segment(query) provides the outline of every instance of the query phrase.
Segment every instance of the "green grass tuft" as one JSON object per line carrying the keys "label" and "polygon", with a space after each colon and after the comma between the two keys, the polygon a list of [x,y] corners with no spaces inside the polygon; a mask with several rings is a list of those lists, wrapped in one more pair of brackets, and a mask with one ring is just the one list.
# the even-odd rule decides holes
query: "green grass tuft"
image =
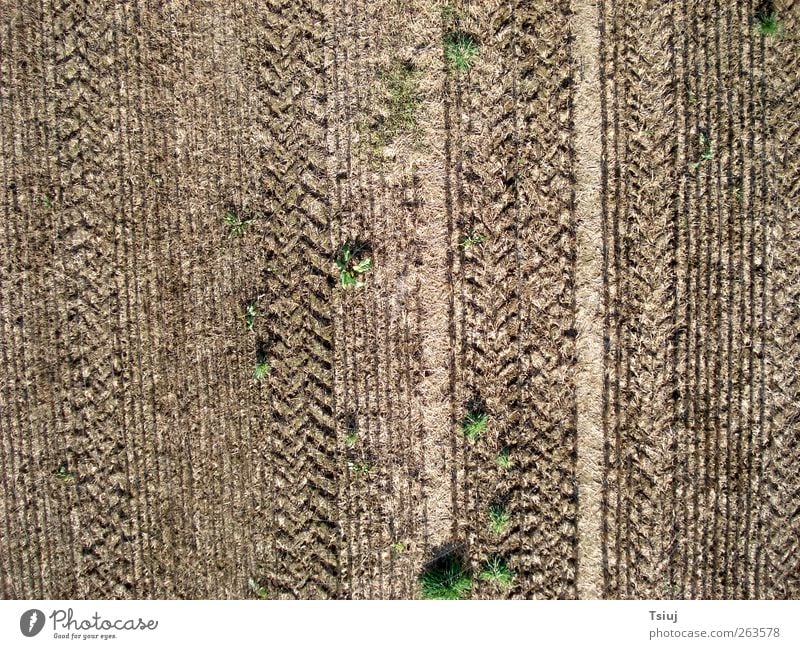
{"label": "green grass tuft", "polygon": [[345,445],[349,448],[354,447],[358,441],[359,435],[357,430],[352,429],[347,432],[345,439]]}
{"label": "green grass tuft", "polygon": [[508,526],[510,520],[510,516],[504,506],[499,504],[495,504],[490,507],[488,511],[490,530],[496,535],[502,534]]}
{"label": "green grass tuft", "polygon": [[271,371],[271,367],[268,361],[265,358],[261,357],[257,359],[253,374],[255,379],[259,381],[264,380],[268,376]]}
{"label": "green grass tuft", "polygon": [[418,74],[409,62],[395,62],[381,77],[382,83],[380,104],[374,115],[364,125],[369,143],[376,154],[381,154],[384,148],[403,134],[414,133],[418,125],[418,110],[421,103]]}
{"label": "green grass tuft", "polygon": [[756,21],[758,32],[763,36],[774,36],[782,34],[782,24],[774,10],[761,10],[756,16]]}
{"label": "green grass tuft", "polygon": [[507,563],[501,556],[492,556],[486,563],[484,568],[479,575],[479,579],[505,587],[510,586],[513,581],[514,575],[512,571],[508,568]]}
{"label": "green grass tuft", "polygon": [[247,228],[254,221],[252,216],[245,217],[238,214],[232,209],[226,209],[224,216],[224,220],[229,229],[228,234],[228,238],[241,237]]}
{"label": "green grass tuft", "polygon": [[428,567],[420,577],[420,582],[422,598],[428,600],[458,600],[467,598],[473,586],[473,580],[463,565],[460,559],[454,555],[449,555],[438,560]]}
{"label": "green grass tuft", "polygon": [[445,36],[444,41],[444,54],[447,61],[451,67],[459,71],[465,71],[470,67],[479,50],[479,46],[475,38],[471,35],[467,33],[459,31],[452,31]]}
{"label": "green grass tuft", "polygon": [[513,467],[513,463],[510,452],[507,448],[503,448],[500,452],[497,457],[496,461],[499,468],[507,470]]}
{"label": "green grass tuft", "polygon": [[413,131],[417,124],[417,112],[420,102],[417,75],[411,65],[406,63],[397,63],[390,70],[385,78],[385,84],[388,95],[388,115],[384,125],[386,135],[390,141],[401,133]]}
{"label": "green grass tuft", "polygon": [[462,431],[465,437],[471,442],[475,442],[487,428],[489,419],[488,415],[480,409],[475,408],[469,410],[465,418],[462,422]]}

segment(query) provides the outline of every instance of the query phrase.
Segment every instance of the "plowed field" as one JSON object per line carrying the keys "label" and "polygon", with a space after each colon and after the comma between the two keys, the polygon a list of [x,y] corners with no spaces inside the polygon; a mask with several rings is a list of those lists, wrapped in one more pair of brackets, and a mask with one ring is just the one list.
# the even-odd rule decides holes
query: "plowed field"
{"label": "plowed field", "polygon": [[[800,586],[800,1],[602,0],[272,0],[253,2],[124,0],[0,0],[0,598],[418,598],[425,567],[454,555],[474,578],[471,598],[798,598]],[[344,287],[340,270],[345,249],[372,267],[354,276],[362,285]],[[761,35],[757,19],[772,11],[781,20],[777,35]],[[485,578],[493,559],[514,573],[510,584]],[[452,59],[455,41],[475,48],[464,66]],[[465,434],[469,420],[484,417],[478,435]]]}

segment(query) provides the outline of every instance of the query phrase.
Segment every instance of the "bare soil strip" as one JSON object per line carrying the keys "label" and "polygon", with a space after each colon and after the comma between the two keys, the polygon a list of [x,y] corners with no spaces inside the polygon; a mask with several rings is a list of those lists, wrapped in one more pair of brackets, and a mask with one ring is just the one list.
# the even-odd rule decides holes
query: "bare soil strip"
{"label": "bare soil strip", "polygon": [[578,529],[577,590],[580,599],[596,599],[602,597],[602,564],[601,501],[603,454],[602,406],[603,373],[602,282],[602,227],[600,197],[601,132],[600,39],[598,2],[584,0],[573,7],[574,15],[571,28],[576,37],[575,56],[577,60],[574,118],[575,132],[575,214],[577,234],[576,291],[576,346],[578,361],[576,379],[577,421]]}
{"label": "bare soil strip", "polygon": [[425,19],[416,23],[418,37],[422,37],[425,47],[418,53],[417,64],[423,79],[422,94],[433,100],[426,102],[420,126],[424,134],[424,141],[410,163],[414,176],[419,179],[419,193],[422,203],[417,213],[414,228],[418,262],[409,280],[418,292],[420,327],[421,372],[420,383],[415,391],[415,404],[422,416],[424,467],[424,491],[426,513],[425,546],[429,553],[451,542],[454,525],[453,499],[451,480],[455,459],[452,454],[454,420],[450,381],[453,358],[453,342],[450,337],[449,317],[452,287],[450,265],[452,245],[451,215],[445,203],[444,174],[444,144],[446,136],[442,102],[438,101],[444,85],[439,8],[431,3],[419,3]]}
{"label": "bare soil strip", "polygon": [[[576,150],[572,147],[574,86],[577,71],[569,24],[570,7],[565,3],[521,2],[513,14],[518,36],[506,38],[517,68],[516,89],[517,198],[516,290],[520,300],[520,327],[515,357],[504,356],[505,364],[519,363],[519,377],[515,396],[508,401],[519,418],[517,429],[510,432],[508,442],[518,463],[510,475],[522,516],[505,548],[519,557],[520,572],[526,577],[514,591],[516,598],[576,598],[578,487],[576,468],[576,391],[575,290],[576,235],[573,188]],[[542,48],[544,42],[554,43],[554,47]]]}
{"label": "bare soil strip", "polygon": [[[119,421],[122,403],[113,327],[124,296],[115,290],[114,231],[119,206],[120,176],[117,155],[122,144],[118,111],[108,109],[121,101],[119,78],[123,58],[111,27],[118,15],[80,1],[62,9],[55,18],[63,53],[56,68],[56,113],[60,116],[55,128],[59,189],[55,197],[61,219],[56,235],[63,261],[65,322],[61,325],[60,345],[65,347],[69,370],[68,457],[63,460],[80,472],[76,487],[81,504],[76,515],[75,540],[80,547],[79,578],[80,597],[88,597],[92,592],[106,591],[122,597],[132,586],[131,563],[133,536],[124,532],[121,520],[138,507],[131,492],[129,459],[124,442],[116,445],[109,440],[118,431],[127,438],[126,426]],[[89,33],[96,38],[97,47],[87,47]]]}
{"label": "bare soil strip", "polygon": [[[337,44],[334,63],[334,129],[330,145],[334,161],[332,176],[336,187],[335,210],[339,221],[331,236],[334,255],[345,242],[361,242],[374,264],[359,290],[336,288],[333,298],[336,305],[336,436],[344,462],[340,498],[340,521],[342,537],[342,597],[357,598],[416,597],[419,567],[430,557],[431,544],[441,545],[449,538],[451,498],[447,470],[451,415],[441,376],[447,377],[451,347],[447,339],[446,245],[436,228],[446,227],[441,188],[441,65],[436,16],[423,1],[410,7],[392,2],[348,3],[336,7],[333,24]],[[398,109],[410,111],[414,124],[394,129]],[[402,91],[391,84],[407,84]]]}
{"label": "bare soil strip", "polygon": [[[3,437],[0,458],[5,475],[15,476],[0,512],[7,547],[30,542],[30,552],[14,550],[4,569],[3,596],[102,597],[246,597],[252,577],[274,597],[329,597],[338,595],[338,541],[332,396],[329,232],[324,50],[310,44],[324,28],[320,5],[297,2],[249,14],[236,7],[222,13],[210,4],[159,8],[121,6],[107,12],[93,2],[13,9],[15,20],[3,20],[2,49],[4,99],[2,116],[4,245],[0,301],[4,355],[23,344],[42,351],[34,363],[15,353],[0,389]],[[229,237],[222,217],[228,208],[255,219],[242,237]],[[265,343],[274,372],[261,384],[252,379],[258,346]],[[20,114],[38,105],[37,133],[18,127]],[[250,333],[244,327],[244,306],[251,301],[261,310]],[[22,163],[22,137],[31,150]]]}
{"label": "bare soil strip", "polygon": [[[372,290],[374,273],[363,278],[368,285],[356,292],[336,286],[330,297],[335,305],[334,338],[335,405],[334,418],[338,451],[342,460],[337,467],[340,477],[339,502],[339,523],[342,542],[340,563],[342,567],[341,596],[349,598],[369,598],[379,589],[380,553],[378,549],[379,539],[374,538],[382,504],[375,492],[374,483],[381,480],[382,470],[373,451],[377,443],[375,412],[371,405],[371,396],[379,381],[374,365],[376,359],[370,333],[377,324],[374,317],[375,294]],[[358,143],[360,119],[367,96],[363,79],[370,76],[371,59],[362,52],[364,36],[358,27],[374,25],[372,12],[360,13],[362,6],[358,1],[347,1],[336,6],[331,26],[335,37],[334,61],[331,68],[335,95],[334,114],[333,172],[337,188],[337,200],[334,206],[335,220],[332,225],[331,256],[336,256],[343,245],[361,242],[370,247],[369,255],[376,267],[383,263],[374,247],[374,214],[376,195],[370,183],[370,170]]]}

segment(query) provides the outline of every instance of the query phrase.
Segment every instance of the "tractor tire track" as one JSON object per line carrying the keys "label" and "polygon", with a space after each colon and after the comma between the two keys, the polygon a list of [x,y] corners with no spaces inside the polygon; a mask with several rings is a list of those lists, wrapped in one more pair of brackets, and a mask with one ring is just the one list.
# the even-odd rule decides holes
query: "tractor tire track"
{"label": "tractor tire track", "polygon": [[276,272],[270,273],[267,284],[268,309],[265,316],[269,340],[274,341],[275,424],[272,432],[275,499],[275,562],[271,582],[279,595],[306,598],[332,598],[340,592],[339,524],[337,510],[339,471],[336,452],[333,374],[334,347],[331,296],[334,281],[328,256],[332,209],[328,199],[327,142],[326,130],[325,51],[318,38],[326,23],[323,3],[302,1],[290,5],[270,4],[270,41],[275,51],[265,61],[269,75],[274,78],[272,107],[282,119],[291,120],[295,128],[286,129],[273,120],[269,161],[271,180],[267,202],[272,208]]}
{"label": "tractor tire track", "polygon": [[[493,554],[503,555],[517,575],[509,597],[576,597],[577,519],[575,457],[575,403],[574,282],[575,244],[571,151],[572,55],[569,45],[566,4],[537,3],[533,6],[498,6],[494,3],[470,3],[458,28],[477,35],[482,50],[470,71],[453,75],[453,105],[462,117],[454,130],[462,144],[454,156],[457,243],[470,232],[487,236],[485,241],[461,253],[458,313],[463,313],[457,399],[459,423],[472,399],[482,403],[490,417],[486,434],[474,443],[463,441],[466,464],[462,514],[475,570]],[[509,526],[498,536],[489,531],[488,509],[501,503],[510,514]],[[495,460],[503,448],[509,450],[515,466],[509,471],[497,469]],[[552,69],[564,70],[563,76],[550,74]],[[481,596],[498,597],[487,589]]]}

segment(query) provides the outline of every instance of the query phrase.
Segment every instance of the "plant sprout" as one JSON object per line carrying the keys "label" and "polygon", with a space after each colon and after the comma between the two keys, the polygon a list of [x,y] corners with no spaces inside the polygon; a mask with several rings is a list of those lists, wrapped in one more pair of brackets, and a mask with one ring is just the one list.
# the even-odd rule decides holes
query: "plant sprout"
{"label": "plant sprout", "polygon": [[782,24],[774,10],[769,9],[760,11],[756,16],[757,28],[759,33],[763,36],[770,36],[779,35],[782,31]]}
{"label": "plant sprout", "polygon": [[713,159],[713,141],[705,132],[701,131],[699,137],[699,142],[701,151],[699,160],[692,164],[693,171],[695,171],[704,163]]}
{"label": "plant sprout", "polygon": [[469,68],[479,49],[478,43],[473,36],[467,33],[459,31],[455,31],[447,34],[444,41],[444,51],[445,57],[449,64],[455,69],[459,71],[464,71]]}
{"label": "plant sprout", "polygon": [[478,245],[482,243],[486,240],[486,236],[482,234],[477,234],[471,231],[466,235],[465,235],[459,243],[462,249],[466,250],[473,246]]}
{"label": "plant sprout", "polygon": [[267,360],[263,358],[259,358],[256,363],[253,374],[255,379],[258,381],[265,379],[269,374],[271,370],[271,366]]}
{"label": "plant sprout", "polygon": [[488,425],[489,417],[486,413],[479,409],[470,409],[462,423],[462,431],[465,437],[471,442],[475,442],[486,429]]}
{"label": "plant sprout", "polygon": [[340,272],[340,283],[343,288],[358,288],[364,285],[358,277],[371,270],[373,266],[371,258],[366,258],[359,260],[357,258],[358,251],[356,246],[346,243],[342,247],[336,261],[336,265]]}
{"label": "plant sprout", "polygon": [[248,577],[248,584],[251,590],[258,598],[263,600],[268,598],[268,594],[267,589],[259,584],[253,577]]}
{"label": "plant sprout", "polygon": [[73,473],[69,471],[68,467],[66,463],[62,463],[54,473],[55,477],[63,482],[72,482],[75,477]]}
{"label": "plant sprout", "polygon": [[263,316],[263,315],[254,303],[248,303],[245,308],[245,323],[247,331],[251,332],[254,330],[255,318]]}
{"label": "plant sprout", "polygon": [[499,504],[495,504],[490,507],[488,512],[489,518],[489,526],[491,531],[496,535],[502,534],[508,526],[510,520],[510,516],[505,507]]}
{"label": "plant sprout", "polygon": [[510,452],[507,448],[503,448],[500,452],[497,457],[496,461],[499,468],[506,470],[510,469],[513,465]]}
{"label": "plant sprout", "polygon": [[354,447],[358,440],[359,436],[357,430],[353,429],[349,429],[345,437],[345,445],[349,448]]}
{"label": "plant sprout", "polygon": [[244,217],[240,216],[232,209],[225,210],[224,219],[229,228],[228,238],[240,237],[246,229],[253,221],[253,217]]}
{"label": "plant sprout", "polygon": [[473,584],[473,580],[457,557],[452,554],[437,561],[426,569],[420,578],[420,582],[422,593],[422,598],[428,600],[456,600],[463,599],[469,595]]}
{"label": "plant sprout", "polygon": [[509,569],[505,560],[499,556],[492,556],[486,563],[484,568],[479,575],[479,579],[505,587],[510,586],[514,577],[513,572]]}

